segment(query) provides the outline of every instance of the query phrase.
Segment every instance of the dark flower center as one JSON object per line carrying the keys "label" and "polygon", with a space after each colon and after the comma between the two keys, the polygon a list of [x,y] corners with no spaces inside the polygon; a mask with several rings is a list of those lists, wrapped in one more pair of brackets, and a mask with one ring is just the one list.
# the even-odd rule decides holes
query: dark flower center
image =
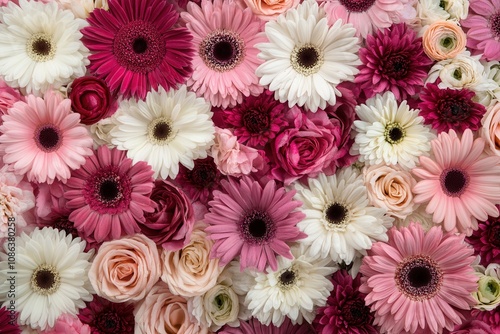
{"label": "dark flower center", "polygon": [[32,48],[35,53],[41,56],[46,56],[50,54],[52,47],[50,41],[49,41],[45,39],[39,39],[35,41],[34,41],[32,45]]}
{"label": "dark flower center", "polygon": [[319,71],[324,61],[322,54],[319,49],[315,46],[311,44],[307,44],[302,46],[296,46],[293,50],[290,56],[291,65],[297,72],[302,74],[308,76],[315,73]]}
{"label": "dark flower center", "polygon": [[116,180],[112,179],[107,179],[109,180],[104,180],[100,185],[99,191],[99,195],[102,201],[105,202],[110,202],[120,198],[121,196],[120,191],[119,184]]}
{"label": "dark flower center", "polygon": [[344,223],[347,217],[348,212],[346,208],[341,204],[336,202],[328,206],[324,213],[325,217],[326,220],[331,224],[338,225]]}
{"label": "dark flower center", "polygon": [[497,223],[496,225],[492,226],[490,232],[489,231],[488,241],[489,243],[497,248],[500,248],[500,224]]}
{"label": "dark flower center", "polygon": [[117,313],[112,310],[107,310],[99,313],[97,316],[93,325],[100,333],[120,333],[120,317]]}
{"label": "dark flower center", "polygon": [[420,301],[432,298],[441,288],[443,277],[442,273],[436,262],[429,257],[420,255],[417,256],[409,257],[399,264],[396,270],[395,278],[398,289],[409,298],[416,301]]}
{"label": "dark flower center", "polygon": [[243,115],[243,123],[246,129],[251,133],[261,133],[268,130],[270,121],[269,114],[260,111],[255,109],[251,109],[246,111]]}
{"label": "dark flower center", "polygon": [[193,186],[199,189],[208,189],[213,187],[217,180],[219,171],[212,158],[207,159],[209,160],[201,161],[196,161],[193,169],[186,172],[187,179]]}
{"label": "dark flower center", "polygon": [[161,141],[168,139],[171,133],[171,129],[170,125],[166,122],[158,122],[154,127],[153,132],[153,136],[157,139]]}
{"label": "dark flower center", "polygon": [[128,208],[131,197],[131,190],[130,177],[119,174],[119,166],[110,165],[99,169],[87,180],[83,192],[84,197],[91,209],[96,211],[101,214],[109,213],[114,214],[119,213]]}
{"label": "dark flower center", "polygon": [[339,1],[348,11],[353,12],[364,12],[366,11],[374,4],[375,0],[339,0]]}
{"label": "dark flower center", "polygon": [[68,220],[68,217],[59,217],[53,221],[52,226],[57,229],[65,231],[67,235],[72,235],[73,237],[74,238],[78,237],[78,230],[74,227],[74,223]]}
{"label": "dark flower center", "polygon": [[215,71],[222,72],[228,71],[234,68],[243,60],[245,47],[244,42],[237,33],[225,30],[221,30],[217,31],[214,31],[207,35],[204,40],[200,43],[199,54],[206,66]]}
{"label": "dark flower center", "polygon": [[137,37],[133,42],[133,43],[132,47],[135,53],[140,54],[144,53],[147,49],[148,48],[147,41],[147,40],[141,37]]}
{"label": "dark flower center", "polygon": [[286,285],[290,285],[294,283],[296,279],[296,275],[293,271],[289,270],[286,270],[280,275],[279,280],[281,284]]}
{"label": "dark flower center", "polygon": [[454,197],[458,197],[464,192],[467,187],[469,183],[469,176],[465,172],[458,169],[453,168],[443,171],[440,177],[441,186],[444,193],[449,196]]}
{"label": "dark flower center", "polygon": [[457,122],[466,120],[470,116],[471,108],[469,101],[462,99],[458,99],[445,99],[438,101],[437,106],[439,114],[443,121],[450,122]]}
{"label": "dark flower center", "polygon": [[54,266],[44,264],[39,266],[33,273],[31,279],[31,286],[33,291],[41,295],[50,295],[57,291],[60,285],[60,277]]}
{"label": "dark flower center", "polygon": [[350,326],[361,326],[369,322],[370,309],[366,306],[364,301],[360,298],[356,298],[346,302],[341,310],[343,318]]}
{"label": "dark flower center", "polygon": [[399,123],[388,123],[385,128],[384,135],[386,142],[390,143],[391,144],[398,144],[403,141],[406,135],[406,133]]}
{"label": "dark flower center", "polygon": [[57,150],[62,143],[61,136],[60,132],[58,128],[52,125],[46,125],[39,127],[35,133],[36,143],[38,147],[43,151],[47,152],[51,152]]}
{"label": "dark flower center", "polygon": [[500,37],[500,13],[496,13],[489,17],[489,25],[492,32],[496,37]]}
{"label": "dark flower center", "polygon": [[239,230],[240,234],[245,241],[250,244],[265,244],[270,240],[274,238],[276,231],[276,227],[273,221],[269,215],[265,212],[254,210],[245,215],[242,220],[239,226]]}
{"label": "dark flower center", "polygon": [[37,62],[45,62],[49,60],[54,58],[55,54],[55,45],[52,43],[51,36],[43,33],[34,33],[28,40],[26,45],[26,49],[28,56],[32,59]]}
{"label": "dark flower center", "polygon": [[36,285],[41,288],[44,289],[49,289],[54,285],[55,281],[55,274],[52,272],[48,270],[39,270],[35,276]]}
{"label": "dark flower center", "polygon": [[398,80],[406,78],[408,74],[411,67],[411,62],[408,56],[403,54],[399,54],[395,55],[390,53],[385,59],[385,60],[382,64],[382,73],[391,78]]}
{"label": "dark flower center", "polygon": [[297,59],[298,63],[301,67],[307,68],[311,68],[315,66],[318,61],[320,56],[316,48],[310,47],[306,47],[300,49],[297,55]]}

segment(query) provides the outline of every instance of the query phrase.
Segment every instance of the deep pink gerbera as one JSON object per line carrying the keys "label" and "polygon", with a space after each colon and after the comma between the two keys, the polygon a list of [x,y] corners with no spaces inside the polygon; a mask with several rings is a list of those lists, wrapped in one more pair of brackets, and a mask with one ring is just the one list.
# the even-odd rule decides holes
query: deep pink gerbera
{"label": "deep pink gerbera", "polygon": [[313,330],[309,324],[305,322],[301,325],[294,325],[289,318],[285,318],[283,324],[278,327],[271,324],[268,327],[259,322],[257,318],[253,318],[245,322],[240,322],[239,328],[237,328],[226,326],[220,331],[217,333],[222,334],[309,334],[314,333]]}
{"label": "deep pink gerbera", "polygon": [[467,128],[460,139],[454,130],[450,130],[449,133],[441,132],[437,138],[431,142],[434,159],[424,156],[420,156],[420,166],[411,170],[420,180],[412,190],[415,194],[414,201],[418,203],[427,203],[426,212],[433,215],[433,223],[442,224],[445,231],[457,231],[471,236],[473,230],[477,230],[479,221],[487,220],[489,216],[498,217],[499,211],[495,205],[500,204],[500,177],[500,157],[496,156],[485,157],[482,155],[485,143],[482,138],[473,139],[473,132]]}
{"label": "deep pink gerbera", "polygon": [[425,234],[421,224],[411,223],[409,227],[398,229],[394,227],[388,231],[389,242],[376,242],[363,260],[360,271],[363,276],[360,291],[367,294],[365,301],[375,313],[375,325],[381,326],[381,333],[400,333],[405,332],[440,333],[444,327],[451,331],[456,324],[461,324],[464,318],[460,311],[469,309],[476,303],[470,294],[477,289],[477,278],[471,265],[474,260],[473,249],[464,242],[463,235],[445,233],[438,227],[433,227]]}
{"label": "deep pink gerbera", "polygon": [[92,302],[88,303],[86,308],[82,309],[78,315],[78,317],[82,323],[89,325],[93,334],[133,334],[134,332],[135,321],[133,312],[134,308],[133,304],[121,303],[114,303],[107,300],[96,295],[95,294]]}
{"label": "deep pink gerbera", "polygon": [[483,54],[483,58],[489,61],[494,60],[500,60],[500,0],[476,0],[474,1],[470,1],[469,9],[469,13],[466,19],[460,21],[461,25],[467,29],[467,47],[473,51],[473,54]]}
{"label": "deep pink gerbera", "polygon": [[80,169],[73,172],[72,176],[65,186],[66,190],[64,195],[67,200],[67,207],[72,211],[68,219],[74,222],[76,228],[90,241],[101,242],[119,238],[124,235],[130,235],[141,231],[136,221],[145,222],[144,212],[154,212],[154,204],[149,197],[153,188],[153,172],[150,166],[143,161],[133,164],[133,160],[126,157],[126,152],[115,149],[111,150],[103,144],[94,155],[88,158],[86,163]]}
{"label": "deep pink gerbera", "polygon": [[418,106],[420,110],[419,115],[423,116],[425,120],[424,123],[430,125],[439,132],[446,131],[452,129],[460,133],[464,131],[468,128],[476,132],[481,126],[481,120],[487,109],[481,104],[477,103],[472,100],[475,95],[474,92],[468,89],[449,89],[451,88],[440,89],[435,83],[428,83],[423,89],[420,95],[421,101]]}
{"label": "deep pink gerbera", "polygon": [[476,309],[472,310],[472,316],[479,320],[483,321],[485,323],[490,326],[490,329],[496,334],[500,333],[500,306],[497,306],[496,308],[490,311],[484,311],[478,310]]}
{"label": "deep pink gerbera", "polygon": [[375,95],[389,91],[393,92],[397,100],[403,100],[417,93],[424,84],[429,69],[432,62],[425,54],[423,50],[421,38],[417,38],[416,33],[405,24],[402,23],[393,25],[389,28],[380,30],[374,35],[367,36],[365,47],[360,49],[359,56],[363,64],[359,67],[360,71],[356,77],[354,82],[360,85],[367,98],[373,97]]}
{"label": "deep pink gerbera", "polygon": [[234,127],[234,134],[238,137],[238,141],[243,144],[253,147],[261,147],[277,136],[275,135],[288,123],[284,120],[285,112],[289,109],[287,105],[274,99],[274,95],[270,90],[266,90],[257,97],[252,96],[248,97],[240,104],[232,108],[224,110],[226,117],[225,121],[230,127]]}
{"label": "deep pink gerbera", "polygon": [[476,252],[476,255],[480,255],[481,260],[480,265],[486,266],[491,263],[500,263],[500,218],[489,217],[488,220],[479,223],[478,229],[470,236],[466,239],[474,248]]}
{"label": "deep pink gerbera", "polygon": [[96,76],[104,80],[113,91],[119,91],[126,98],[133,97],[144,99],[148,91],[155,90],[160,86],[168,90],[179,83],[183,83],[192,71],[191,63],[194,51],[192,43],[192,36],[185,27],[173,28],[179,17],[173,6],[162,0],[109,0],[109,10],[99,9],[93,10],[87,20],[90,25],[82,30],[82,42],[91,52],[89,69]]}
{"label": "deep pink gerbera", "polygon": [[286,242],[293,242],[306,237],[295,225],[306,216],[301,212],[295,210],[303,203],[292,199],[296,190],[287,191],[282,187],[278,187],[274,181],[269,181],[263,188],[259,183],[245,176],[238,182],[232,179],[222,181],[222,187],[224,191],[214,191],[214,200],[209,202],[210,212],[205,215],[205,220],[209,225],[205,230],[215,242],[211,252],[211,256],[220,259],[219,263],[222,267],[240,254],[240,266],[242,270],[249,267],[263,272],[268,264],[275,272],[277,268],[277,254],[292,260],[293,256]]}
{"label": "deep pink gerbera", "polygon": [[2,307],[1,309],[0,307],[0,333],[5,334],[20,334],[21,330],[17,324],[17,321],[18,313],[14,311],[7,310],[6,307]]}

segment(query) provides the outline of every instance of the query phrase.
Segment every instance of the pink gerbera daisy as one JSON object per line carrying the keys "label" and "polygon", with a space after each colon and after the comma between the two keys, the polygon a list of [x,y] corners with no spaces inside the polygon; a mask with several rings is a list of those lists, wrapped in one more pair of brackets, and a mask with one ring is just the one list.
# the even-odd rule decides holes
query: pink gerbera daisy
{"label": "pink gerbera daisy", "polygon": [[466,19],[460,21],[461,25],[466,28],[468,28],[467,35],[467,48],[473,50],[474,54],[483,54],[483,58],[489,61],[494,60],[500,60],[500,0],[476,0],[474,1],[470,1],[469,13]]}
{"label": "pink gerbera daisy", "polygon": [[53,183],[55,179],[65,182],[71,176],[71,169],[78,169],[85,161],[85,157],[92,154],[92,140],[84,126],[80,125],[80,115],[71,111],[71,101],[63,98],[59,93],[47,92],[44,99],[30,95],[26,98],[26,102],[22,101],[16,102],[9,110],[8,114],[2,116],[3,123],[0,127],[0,154],[3,158],[3,163],[10,164],[15,173],[21,175],[26,174],[29,181]]}
{"label": "pink gerbera daisy", "polygon": [[394,25],[389,28],[377,31],[375,35],[368,35],[365,47],[360,49],[359,56],[363,64],[359,68],[359,73],[355,79],[355,83],[360,85],[367,98],[389,91],[393,92],[397,100],[403,100],[412,95],[416,94],[423,85],[432,61],[425,55],[422,45],[422,38],[417,38],[416,33],[404,23]]}
{"label": "pink gerbera daisy", "polygon": [[389,239],[388,243],[376,242],[363,260],[360,271],[363,276],[360,291],[367,294],[365,301],[375,313],[375,324],[381,326],[381,333],[400,333],[404,332],[441,333],[443,329],[453,330],[455,324],[461,324],[464,318],[460,311],[469,309],[476,303],[470,294],[477,289],[477,278],[471,265],[474,260],[473,251],[463,240],[464,236],[451,233],[445,233],[438,227],[433,227],[426,234],[420,224],[413,223],[408,227],[390,229],[388,233]]}
{"label": "pink gerbera daisy", "polygon": [[478,256],[479,254],[481,260],[480,264],[486,267],[490,263],[500,263],[500,219],[498,218],[489,217],[486,221],[480,223],[478,228],[471,236],[466,239],[474,248]]}
{"label": "pink gerbera daisy", "polygon": [[193,41],[197,49],[193,61],[194,72],[187,83],[198,96],[202,96],[214,106],[221,106],[225,108],[243,102],[243,97],[260,94],[263,90],[255,73],[256,68],[264,61],[257,58],[259,50],[255,47],[256,43],[266,42],[265,37],[260,34],[265,23],[252,13],[250,8],[242,9],[237,3],[220,0],[203,0],[200,6],[192,2],[188,3],[186,12],[181,13],[182,18],[186,21],[186,25],[193,35]]}
{"label": "pink gerbera daisy", "polygon": [[94,9],[87,20],[90,26],[81,30],[83,35],[82,42],[91,52],[89,69],[96,76],[104,80],[113,91],[119,91],[126,98],[133,97],[144,99],[148,91],[152,89],[157,90],[158,86],[162,86],[167,90],[185,81],[192,71],[191,63],[193,52],[192,37],[185,27],[173,28],[179,17],[173,6],[162,0],[109,0],[109,10],[99,9]]}
{"label": "pink gerbera daisy", "polygon": [[72,211],[68,218],[81,233],[90,241],[101,242],[119,238],[124,235],[130,235],[141,231],[137,221],[144,222],[144,212],[154,212],[154,204],[149,197],[153,188],[153,171],[149,165],[141,161],[133,165],[132,160],[126,157],[126,151],[111,149],[104,145],[99,147],[95,155],[88,158],[86,163],[80,169],[75,171],[65,186],[67,190],[63,193],[67,201],[67,207]]}
{"label": "pink gerbera daisy", "polygon": [[262,272],[268,264],[275,272],[278,266],[276,255],[280,255],[289,259],[294,258],[286,242],[293,242],[306,237],[295,225],[305,217],[304,213],[294,210],[301,206],[301,202],[292,199],[296,190],[287,192],[284,187],[278,187],[274,181],[269,181],[264,188],[257,182],[248,177],[244,177],[238,182],[232,179],[222,181],[223,191],[214,191],[214,200],[209,202],[210,212],[205,215],[205,220],[210,226],[205,230],[215,242],[211,252],[212,257],[220,258],[219,265],[224,266],[240,254],[240,266],[242,270],[248,267],[255,268]]}
{"label": "pink gerbera daisy", "polygon": [[391,24],[401,22],[404,12],[411,8],[411,1],[405,0],[325,0],[325,4],[324,8],[326,12],[330,26],[340,18],[344,23],[351,23],[356,28],[358,36],[366,37],[373,32],[391,26]]}
{"label": "pink gerbera daisy", "polygon": [[437,224],[443,223],[443,228],[447,231],[458,231],[469,235],[478,228],[477,220],[484,221],[490,216],[499,217],[499,210],[495,205],[500,203],[500,177],[500,157],[495,156],[483,157],[482,155],[485,143],[482,138],[473,139],[473,132],[467,128],[460,139],[454,130],[440,133],[437,139],[431,142],[434,159],[424,156],[420,156],[420,167],[413,169],[412,172],[421,179],[412,190],[416,195],[414,199],[416,203],[427,203],[426,212],[433,215],[433,222]]}

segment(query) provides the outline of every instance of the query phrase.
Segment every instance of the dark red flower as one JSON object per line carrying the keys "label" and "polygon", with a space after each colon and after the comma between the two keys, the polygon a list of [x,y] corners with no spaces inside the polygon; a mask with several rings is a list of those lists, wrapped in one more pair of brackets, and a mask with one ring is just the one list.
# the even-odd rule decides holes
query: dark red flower
{"label": "dark red flower", "polygon": [[3,308],[0,308],[0,333],[5,334],[20,334],[21,330],[17,324],[17,321],[18,313],[13,310],[9,310],[5,307],[1,307]]}
{"label": "dark red flower", "polygon": [[93,301],[87,304],[87,307],[81,310],[78,316],[81,322],[90,326],[93,334],[133,334],[134,332],[135,320],[133,312],[134,308],[133,304],[121,303],[114,303],[95,295]]}
{"label": "dark red flower", "polygon": [[[474,247],[476,256],[480,254],[481,260],[480,264],[486,266],[490,263],[500,263],[500,218],[489,217],[489,219],[478,224],[478,229],[474,231],[472,235],[466,238],[467,242],[471,244]],[[500,206],[496,207],[500,208]]]}

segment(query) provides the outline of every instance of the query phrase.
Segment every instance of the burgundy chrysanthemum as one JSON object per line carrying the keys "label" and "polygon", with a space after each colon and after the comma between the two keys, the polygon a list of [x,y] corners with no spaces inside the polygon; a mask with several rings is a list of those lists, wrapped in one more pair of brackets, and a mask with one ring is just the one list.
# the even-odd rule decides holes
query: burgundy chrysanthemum
{"label": "burgundy chrysanthemum", "polygon": [[94,295],[93,302],[87,303],[87,307],[81,310],[78,316],[81,322],[90,326],[93,334],[130,334],[134,333],[135,320],[133,314],[134,308],[133,304],[121,303],[114,303],[107,300],[96,295]]}
{"label": "burgundy chrysanthemum", "polygon": [[374,35],[368,35],[366,41],[366,46],[359,51],[359,56],[363,64],[359,67],[360,71],[354,82],[360,85],[367,98],[373,97],[374,95],[388,91],[392,91],[398,100],[408,99],[406,97],[416,94],[423,85],[432,61],[425,55],[422,45],[422,39],[417,37],[415,32],[404,23],[393,25],[386,29],[380,30]]}
{"label": "burgundy chrysanthemum", "polygon": [[288,109],[287,105],[274,99],[273,92],[266,90],[258,96],[251,96],[247,98],[240,104],[230,109],[224,111],[227,118],[225,120],[229,125],[234,127],[234,134],[238,137],[238,141],[243,144],[253,147],[264,146],[268,141],[273,139],[283,126],[288,125],[284,119],[284,115]]}
{"label": "burgundy chrysanthemum", "polygon": [[144,99],[148,91],[157,90],[158,86],[162,86],[167,90],[185,81],[192,71],[191,62],[193,58],[194,51],[192,43],[192,36],[185,27],[173,28],[179,17],[173,6],[162,0],[109,0],[109,10],[95,9],[86,21],[91,25],[82,29],[83,36],[82,41],[91,52],[89,69],[96,76],[104,80],[113,91],[118,91],[127,98],[132,97]]}
{"label": "burgundy chrysanthemum", "polygon": [[311,327],[306,321],[301,325],[294,325],[289,318],[285,318],[285,320],[282,325],[278,327],[271,324],[267,326],[259,322],[257,318],[253,318],[245,322],[240,322],[239,328],[237,328],[226,326],[218,333],[221,334],[286,334],[310,334],[314,332]]}
{"label": "burgundy chrysanthemum", "polygon": [[[481,259],[481,265],[487,266],[490,263],[500,263],[500,218],[489,217],[488,220],[479,223],[479,227],[471,236],[467,237],[466,241],[474,247],[476,255],[480,255]],[[496,207],[500,209],[500,205]]]}
{"label": "burgundy chrysanthemum", "polygon": [[349,273],[343,269],[334,273],[331,280],[335,287],[328,298],[326,306],[318,308],[316,317],[314,321],[315,330],[319,334],[377,334],[378,332],[372,323],[374,318],[364,300],[365,295],[358,290],[361,283],[360,274],[353,280]]}
{"label": "burgundy chrysanthemum", "polygon": [[449,89],[451,88],[440,89],[435,83],[428,83],[423,89],[420,95],[422,102],[419,103],[420,114],[425,119],[424,123],[429,124],[440,133],[452,129],[460,133],[464,131],[468,128],[474,131],[478,130],[481,126],[481,120],[487,109],[481,104],[477,103],[472,100],[475,95],[474,92],[468,89]]}
{"label": "burgundy chrysanthemum", "polygon": [[21,333],[21,330],[17,324],[17,320],[16,320],[18,315],[17,312],[13,311],[12,312],[6,309],[6,307],[2,307],[1,309],[0,307],[0,333],[5,334],[17,334]]}

